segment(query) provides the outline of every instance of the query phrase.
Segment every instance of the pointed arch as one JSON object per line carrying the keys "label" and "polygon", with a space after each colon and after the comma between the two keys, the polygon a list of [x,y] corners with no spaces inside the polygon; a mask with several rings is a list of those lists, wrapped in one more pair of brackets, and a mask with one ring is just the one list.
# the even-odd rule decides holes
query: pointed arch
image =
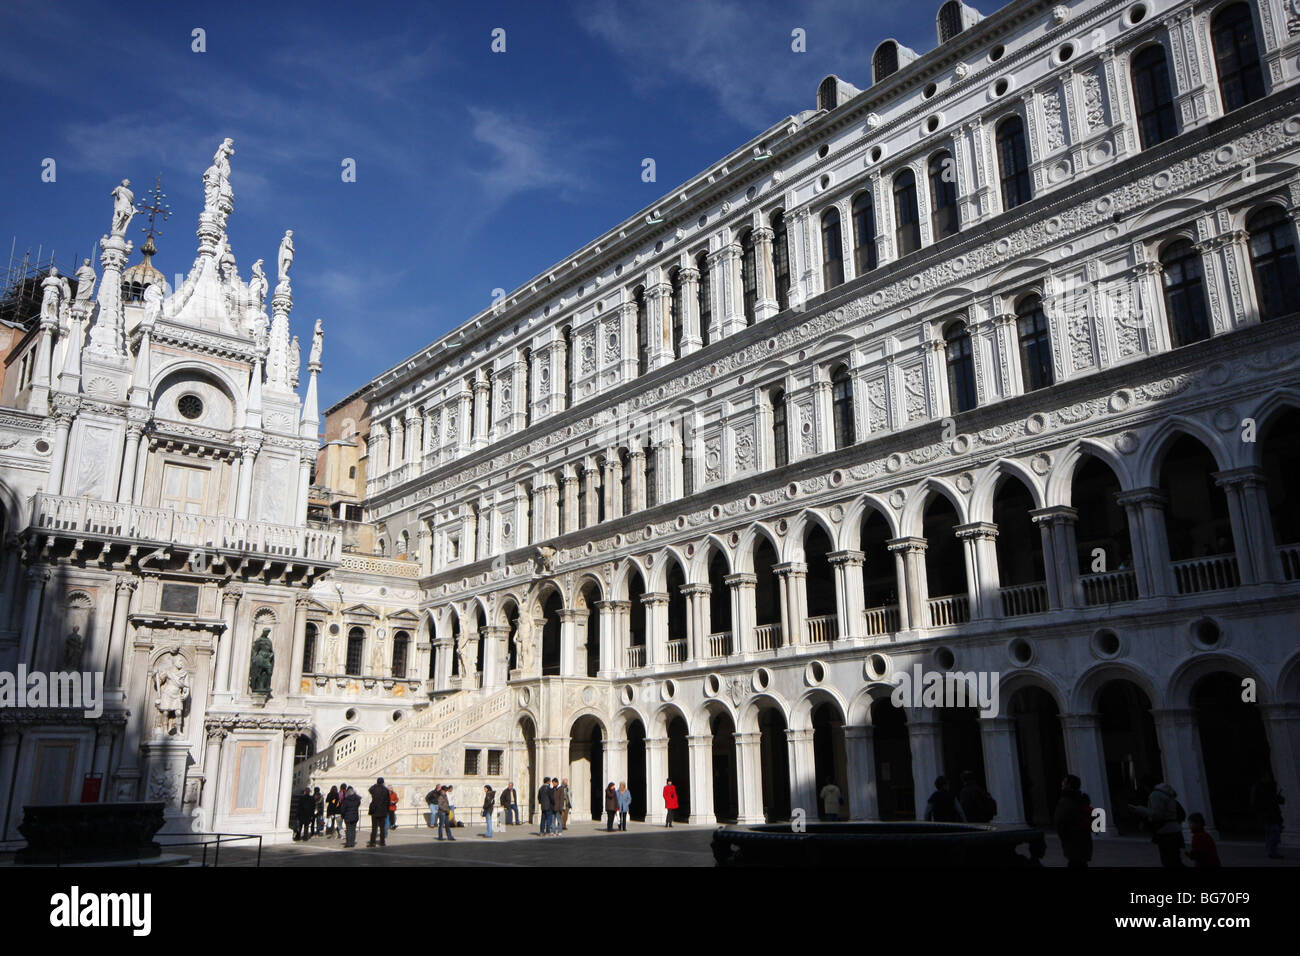
{"label": "pointed arch", "polygon": [[790,712],[788,702],[776,691],[768,689],[749,698],[741,708],[736,721],[737,733],[756,733],[760,730],[758,720],[760,711],[769,708],[776,708],[789,728]]}
{"label": "pointed arch", "polygon": [[827,684],[807,689],[792,703],[789,726],[791,730],[804,731],[813,729],[812,715],[814,710],[823,703],[829,703],[837,708],[841,717],[847,721],[849,706],[845,699],[834,686]]}
{"label": "pointed arch", "polygon": [[869,519],[873,513],[878,513],[886,523],[892,537],[899,537],[899,524],[897,515],[884,499],[875,494],[869,493],[860,496],[848,504],[839,526],[839,535],[837,539],[833,539],[837,550],[857,549],[863,522]]}
{"label": "pointed arch", "polygon": [[1140,487],[1158,486],[1160,477],[1159,472],[1170,447],[1185,435],[1193,438],[1206,447],[1219,470],[1227,470],[1235,467],[1233,455],[1225,448],[1219,435],[1210,427],[1198,421],[1180,415],[1163,419],[1145,439],[1142,451],[1134,470]]}
{"label": "pointed arch", "polygon": [[760,538],[766,539],[778,556],[782,550],[780,539],[774,532],[761,522],[754,522],[743,532],[735,550],[735,556],[732,565],[732,573],[754,573],[753,556]]}
{"label": "pointed arch", "polygon": [[730,550],[722,539],[716,534],[709,534],[697,548],[695,555],[688,570],[687,580],[692,583],[708,583],[709,567],[715,554],[720,554],[727,566],[729,574],[733,569]]}
{"label": "pointed arch", "polygon": [[1074,442],[1060,454],[1047,478],[1044,499],[1047,506],[1059,505],[1072,506],[1072,489],[1075,472],[1087,457],[1099,458],[1115,475],[1122,489],[1127,491],[1134,487],[1132,476],[1124,458],[1103,442],[1088,437]]}
{"label": "pointed arch", "polygon": [[957,517],[957,524],[963,524],[969,521],[965,498],[947,478],[932,476],[921,482],[912,493],[908,495],[899,525],[900,536],[921,536],[924,511],[932,496],[937,494],[948,499],[953,506]]}
{"label": "pointed arch", "polygon": [[1180,663],[1169,676],[1164,694],[1165,706],[1173,708],[1189,708],[1193,706],[1192,694],[1198,682],[1203,678],[1215,673],[1226,671],[1236,676],[1253,678],[1257,691],[1257,703],[1262,705],[1272,703],[1274,699],[1274,686],[1258,664],[1233,651],[1216,651],[1195,656]]}
{"label": "pointed arch", "polygon": [[992,521],[993,502],[998,489],[1005,479],[1019,479],[1029,492],[1035,508],[1043,508],[1044,497],[1041,481],[1028,467],[1013,459],[999,458],[980,472],[976,478],[972,492],[967,521]]}
{"label": "pointed arch", "polygon": [[829,518],[816,509],[805,509],[791,522],[785,536],[786,544],[786,553],[781,559],[787,561],[801,561],[805,559],[804,542],[814,527],[820,528],[833,548],[838,536],[838,531]]}
{"label": "pointed arch", "polygon": [[1097,697],[1105,685],[1114,680],[1122,680],[1132,683],[1145,693],[1153,711],[1164,707],[1161,690],[1147,672],[1127,661],[1100,661],[1079,675],[1069,695],[1071,703],[1069,713],[1088,714],[1097,713]]}

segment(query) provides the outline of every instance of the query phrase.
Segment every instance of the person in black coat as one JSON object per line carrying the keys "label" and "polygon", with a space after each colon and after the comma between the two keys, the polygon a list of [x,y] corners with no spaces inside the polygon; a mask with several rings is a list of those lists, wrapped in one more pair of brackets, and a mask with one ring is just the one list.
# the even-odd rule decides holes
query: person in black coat
{"label": "person in black coat", "polygon": [[353,847],[355,844],[361,798],[354,788],[344,786],[344,795],[340,801],[341,815],[346,831],[345,847]]}
{"label": "person in black coat", "polygon": [[291,816],[294,833],[293,840],[305,840],[310,838],[315,816],[315,800],[310,788],[304,788],[303,792],[294,798],[294,811]]}
{"label": "person in black coat", "polygon": [[554,806],[549,777],[544,780],[537,793],[538,806],[541,813],[541,826],[540,835],[546,836],[551,832]]}
{"label": "person in black coat", "polygon": [[1060,795],[1054,813],[1054,824],[1061,842],[1063,852],[1069,868],[1086,868],[1092,857],[1092,843],[1091,824],[1092,810],[1088,794],[1081,792],[1081,779],[1074,774],[1067,774],[1062,782]]}
{"label": "person in black coat", "polygon": [[958,801],[953,793],[945,776],[940,776],[935,781],[935,790],[927,801],[924,820],[939,822],[965,822],[965,816]]}
{"label": "person in black coat", "polygon": [[367,847],[375,847],[377,841],[379,846],[386,846],[385,836],[386,832],[385,824],[388,816],[391,796],[389,789],[384,785],[384,781],[381,776],[374,785],[368,791],[371,798],[368,811],[371,821],[371,834]]}

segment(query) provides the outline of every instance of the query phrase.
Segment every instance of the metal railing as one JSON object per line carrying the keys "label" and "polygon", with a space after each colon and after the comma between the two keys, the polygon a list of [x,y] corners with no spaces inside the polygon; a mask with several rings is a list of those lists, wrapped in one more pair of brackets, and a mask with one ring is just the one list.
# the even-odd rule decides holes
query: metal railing
{"label": "metal railing", "polygon": [[1171,562],[1177,588],[1177,592],[1181,595],[1239,587],[1240,581],[1236,555],[1218,555]]}
{"label": "metal railing", "polygon": [[1029,584],[1005,587],[1000,589],[1002,611],[1003,617],[1009,617],[1046,612],[1049,604],[1046,582],[1037,582]]}
{"label": "metal railing", "polygon": [[[263,844],[263,836],[256,834],[216,833],[196,834],[197,839],[178,841],[173,841],[164,835],[158,842],[166,849],[184,846],[202,846],[200,865],[204,867],[216,867],[220,865],[220,852],[222,846],[231,843],[252,840],[256,840],[256,854],[253,866],[260,867]],[[211,862],[209,862],[209,847],[212,847]]]}

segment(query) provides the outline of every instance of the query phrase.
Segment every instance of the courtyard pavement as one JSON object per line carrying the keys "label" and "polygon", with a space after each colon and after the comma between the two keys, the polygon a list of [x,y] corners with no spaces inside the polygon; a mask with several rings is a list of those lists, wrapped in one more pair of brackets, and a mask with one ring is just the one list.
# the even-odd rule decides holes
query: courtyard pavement
{"label": "courtyard pavement", "polygon": [[[485,838],[482,826],[458,828],[455,842],[437,842],[433,828],[405,825],[389,833],[386,847],[366,848],[369,829],[358,830],[357,847],[344,850],[342,841],[319,835],[306,842],[265,846],[260,864],[265,867],[338,866],[427,866],[450,865],[497,867],[577,866],[608,867],[712,867],[714,862],[709,844],[715,827],[679,825],[672,827],[631,822],[627,832],[605,832],[603,824],[572,822],[562,837],[538,837],[535,824],[499,828],[492,839]],[[1157,851],[1149,839],[1140,837],[1119,837],[1094,840],[1094,867],[1155,867],[1158,863]],[[1225,840],[1217,844],[1224,867],[1300,867],[1300,850],[1292,849],[1286,860],[1268,860],[1260,843]],[[228,846],[221,851],[221,867],[253,865],[255,852]],[[1048,833],[1045,867],[1065,867],[1058,838]]]}

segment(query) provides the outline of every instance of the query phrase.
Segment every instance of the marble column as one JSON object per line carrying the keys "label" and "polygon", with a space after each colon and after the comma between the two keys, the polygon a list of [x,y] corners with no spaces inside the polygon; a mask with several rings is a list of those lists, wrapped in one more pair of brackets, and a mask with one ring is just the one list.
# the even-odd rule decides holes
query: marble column
{"label": "marble column", "polygon": [[926,538],[909,536],[889,540],[886,548],[898,558],[900,633],[929,627],[929,618],[927,605],[928,591],[925,563]]}
{"label": "marble column", "polygon": [[647,737],[646,742],[646,785],[647,811],[646,822],[662,825],[667,822],[666,808],[662,796],[662,790],[668,777],[668,739],[664,737]]}
{"label": "marble column", "polygon": [[200,806],[204,830],[210,832],[215,830],[214,822],[220,785],[221,754],[228,731],[218,725],[209,725],[205,728],[206,734],[206,743],[202,770],[204,778],[203,787],[200,798]]}
{"label": "marble column", "polygon": [[917,820],[924,819],[926,800],[934,790],[934,782],[941,772],[942,763],[941,740],[941,726],[934,711],[926,708],[911,708],[907,715],[907,728],[912,764],[914,803]]}
{"label": "marble column", "polygon": [[731,604],[732,636],[733,640],[732,653],[738,656],[751,653],[756,650],[754,630],[756,613],[755,594],[757,579],[756,574],[743,572],[724,576],[724,582],[730,590]]}
{"label": "marble column", "polygon": [[1030,512],[1031,518],[1040,530],[1050,608],[1079,608],[1083,603],[1079,574],[1075,528],[1078,514],[1076,509],[1065,506],[1051,506]]}
{"label": "marble column", "polygon": [[1175,593],[1164,516],[1168,498],[1160,488],[1144,487],[1117,494],[1115,499],[1126,511],[1133,550],[1133,560],[1139,595],[1142,599]]}
{"label": "marble column", "polygon": [[294,760],[296,743],[299,733],[295,730],[284,730],[282,737],[282,746],[280,750],[279,784],[275,797],[276,805],[276,831],[282,834],[290,830],[290,807],[294,795],[293,780]]}
{"label": "marble column", "polygon": [[683,356],[698,350],[702,345],[698,296],[699,290],[700,273],[696,268],[687,266],[679,271],[679,284],[678,293],[681,298],[682,331],[681,350]]}
{"label": "marble column", "polygon": [[813,730],[786,729],[786,734],[789,757],[790,790],[792,811],[803,809],[806,822],[815,822],[819,819]]}
{"label": "marble column", "polygon": [[1172,708],[1152,711],[1164,768],[1164,778],[1178,794],[1178,798],[1184,807],[1199,809],[1205,816],[1207,829],[1217,833],[1217,822],[1214,818],[1204,766],[1201,740],[1194,710],[1189,709]]}
{"label": "marble column", "polygon": [[119,575],[115,583],[115,597],[108,653],[105,662],[105,687],[119,692],[126,686],[126,676],[124,670],[127,657],[127,640],[129,625],[128,616],[133,595],[138,587],[139,580],[125,575]]}
{"label": "marble column", "polygon": [[713,738],[712,733],[688,736],[690,775],[690,809],[689,824],[710,825],[716,822],[714,811],[712,751]]}
{"label": "marble column", "polygon": [[1283,580],[1282,571],[1277,556],[1267,498],[1266,483],[1263,469],[1256,466],[1214,473],[1215,484],[1224,490],[1228,505],[1240,579],[1242,585]]}
{"label": "marble column", "polygon": [[1011,717],[999,717],[979,719],[984,757],[986,787],[999,805],[995,821],[1000,824],[1024,825],[1025,814],[1015,734],[1015,720]]}
{"label": "marble column", "polygon": [[44,491],[51,494],[63,494],[63,473],[66,459],[68,440],[73,414],[72,410],[62,407],[55,407],[51,412],[54,419],[54,432],[49,470]]}
{"label": "marble column", "polygon": [[31,667],[35,664],[32,659],[37,640],[42,599],[45,586],[51,577],[51,572],[45,568],[40,567],[30,569],[27,573],[27,590],[17,663]]}
{"label": "marble column", "polygon": [[117,498],[118,503],[131,503],[134,499],[134,490],[139,446],[144,427],[144,423],[130,422],[127,426],[126,433],[125,448]]}
{"label": "marble column", "polygon": [[1110,789],[1105,766],[1104,750],[1099,717],[1095,714],[1061,714],[1060,719],[1063,731],[1068,771],[1081,778],[1083,791],[1089,793],[1094,807],[1104,807],[1107,814],[1107,831],[1094,831],[1094,837],[1100,838],[1117,834],[1114,828],[1114,816],[1116,808],[1108,806]]}
{"label": "marble column", "polygon": [[834,572],[838,621],[838,634],[840,638],[856,638],[865,635],[865,602],[862,572],[865,556],[861,550],[840,550],[827,555]]}
{"label": "marble column", "polygon": [[987,522],[974,522],[954,527],[955,536],[963,543],[971,620],[981,620],[994,619],[1002,616],[999,575],[996,548],[997,526]]}
{"label": "marble column", "polygon": [[230,674],[233,644],[235,640],[238,603],[243,595],[243,588],[236,584],[226,585],[222,593],[222,617],[225,627],[218,641],[214,680],[214,694],[221,695],[230,692]]}
{"label": "marble column", "polygon": [[765,823],[762,789],[761,733],[757,732],[738,732],[734,734],[736,745],[738,795],[739,799],[738,823],[742,825]]}
{"label": "marble column", "polygon": [[1300,704],[1289,702],[1260,706],[1269,745],[1272,768],[1277,785],[1287,799],[1282,807],[1283,821],[1282,837],[1284,844],[1290,847],[1300,846],[1300,801],[1295,795],[1300,794]]}
{"label": "marble column", "polygon": [[845,726],[846,765],[849,793],[845,794],[849,812],[848,820],[879,820],[878,796],[876,787],[873,731],[871,726]]}

